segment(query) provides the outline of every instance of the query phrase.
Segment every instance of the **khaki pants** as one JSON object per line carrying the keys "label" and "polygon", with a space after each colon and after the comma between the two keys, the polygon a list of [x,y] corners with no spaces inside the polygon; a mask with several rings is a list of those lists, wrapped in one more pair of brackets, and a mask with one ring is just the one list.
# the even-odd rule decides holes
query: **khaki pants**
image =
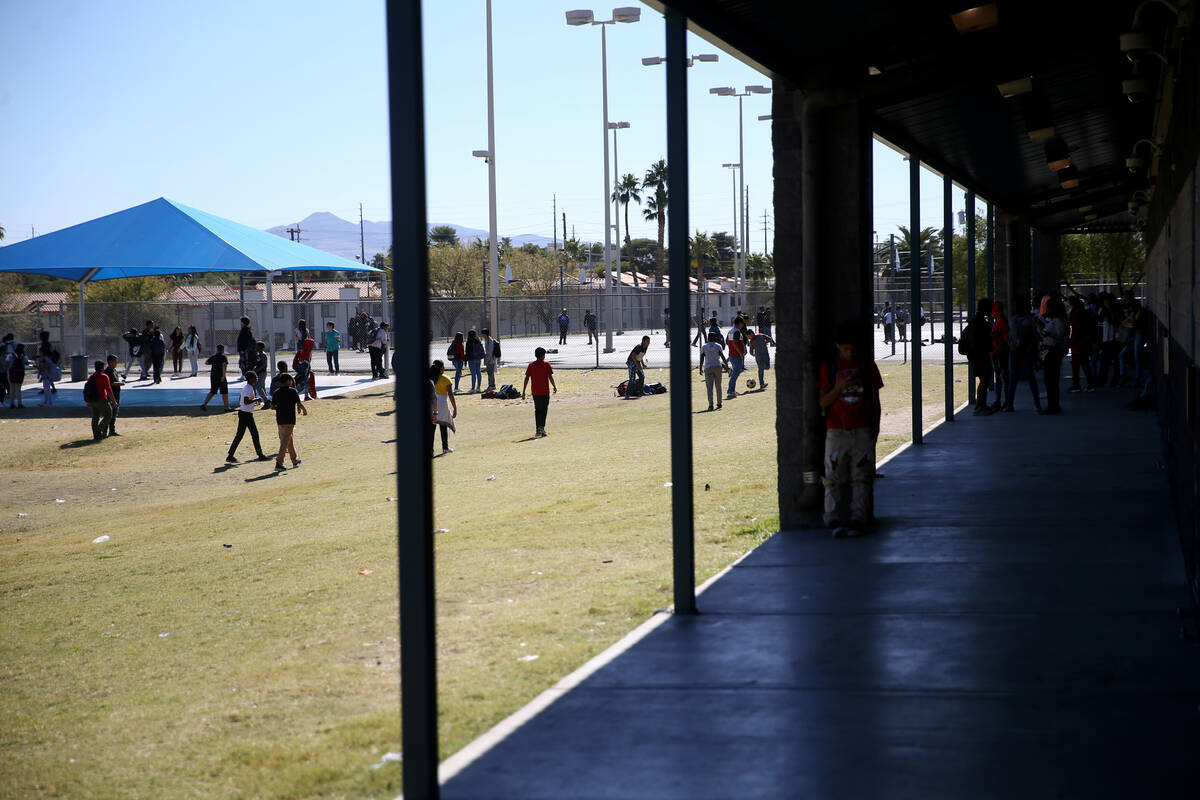
{"label": "khaki pants", "polygon": [[839,509],[848,485],[850,490],[849,507],[851,524],[860,525],[868,523],[871,518],[871,500],[874,472],[873,458],[875,447],[870,428],[853,429],[827,429],[825,446],[824,509],[824,521],[827,526],[834,527],[842,521]]}
{"label": "khaki pants", "polygon": [[94,439],[100,439],[107,435],[109,428],[111,419],[112,409],[108,400],[103,399],[86,402],[92,413],[92,430]]}
{"label": "khaki pants", "polygon": [[713,408],[714,395],[715,390],[717,404],[720,405],[722,397],[721,392],[721,388],[722,368],[718,366],[704,370],[704,374],[709,408]]}
{"label": "khaki pants", "polygon": [[284,459],[285,454],[289,455],[293,463],[297,462],[297,457],[293,442],[293,438],[294,424],[278,424],[278,432],[280,445],[276,459],[276,464],[282,464]]}

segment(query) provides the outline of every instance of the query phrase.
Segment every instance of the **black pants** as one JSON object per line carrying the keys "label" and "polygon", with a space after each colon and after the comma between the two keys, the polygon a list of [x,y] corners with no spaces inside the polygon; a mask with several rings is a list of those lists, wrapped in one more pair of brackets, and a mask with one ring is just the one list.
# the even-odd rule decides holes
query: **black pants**
{"label": "black pants", "polygon": [[330,373],[336,374],[340,373],[339,350],[327,350],[326,353],[327,366]]}
{"label": "black pants", "polygon": [[[116,433],[115,426],[115,422],[117,418],[119,410],[119,406],[110,407],[110,412],[108,426],[107,435],[113,435]],[[119,395],[117,398],[119,404]]]}
{"label": "black pants", "polygon": [[1009,354],[1010,374],[1010,379],[1005,388],[1005,407],[1009,409],[1014,408],[1015,386],[1024,378],[1028,380],[1032,394],[1032,400],[1035,408],[1041,409],[1040,398],[1035,366],[1035,355],[1011,350]]}
{"label": "black pants", "polygon": [[534,408],[535,412],[535,427],[539,430],[545,427],[550,398],[550,394],[544,395],[533,395]]}
{"label": "black pants", "polygon": [[1053,413],[1061,411],[1060,400],[1060,388],[1061,370],[1064,353],[1061,349],[1052,348],[1047,350],[1043,362],[1043,367],[1047,398],[1046,411]]}
{"label": "black pants", "polygon": [[243,412],[238,410],[238,428],[229,450],[229,456],[233,456],[247,430],[249,430],[256,453],[259,457],[264,457],[260,441],[259,433],[252,413]]}
{"label": "black pants", "polygon": [[559,344],[566,344],[566,339],[568,331],[568,327],[560,325],[560,331]]}
{"label": "black pants", "polygon": [[161,377],[164,361],[165,354],[160,355],[153,355],[152,357],[153,379],[155,383],[161,382]]}
{"label": "black pants", "polygon": [[448,426],[434,422],[432,427],[436,430],[440,429],[440,434],[443,452],[444,451],[449,449],[448,436]]}
{"label": "black pants", "polygon": [[383,366],[383,351],[379,347],[368,346],[371,368],[372,378],[383,378],[387,376]]}

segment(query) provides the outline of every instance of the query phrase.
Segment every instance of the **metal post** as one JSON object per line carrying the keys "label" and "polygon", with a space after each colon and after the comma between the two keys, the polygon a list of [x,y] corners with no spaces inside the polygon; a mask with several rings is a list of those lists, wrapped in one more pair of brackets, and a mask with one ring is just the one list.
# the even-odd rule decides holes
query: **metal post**
{"label": "metal post", "polygon": [[986,206],[987,226],[986,253],[987,285],[987,297],[994,302],[996,298],[995,273],[995,217],[993,204],[989,201]]}
{"label": "metal post", "polygon": [[[967,190],[965,200],[965,206],[967,225],[966,239],[967,269],[967,301],[966,315],[973,317],[976,303],[976,243],[975,194],[973,190]],[[968,358],[968,399],[974,402],[974,368],[972,362]]]}
{"label": "metal post", "polygon": [[[920,245],[919,241],[920,223],[920,162],[914,154],[909,153],[910,251],[910,321],[909,325],[910,337],[914,339],[912,355],[912,428],[913,444],[918,445],[923,444],[922,437],[921,357],[920,318],[921,288]],[[916,335],[912,337],[912,331],[916,331]]]}
{"label": "metal post", "polygon": [[389,313],[387,273],[386,270],[380,273],[381,287],[381,316],[383,321],[391,324],[392,315]]}
{"label": "metal post", "polygon": [[246,316],[245,311],[245,291],[244,272],[239,271],[239,318]]}
{"label": "metal post", "polygon": [[212,348],[212,352],[216,352],[215,316],[215,302],[210,302],[209,305],[210,340]]}
{"label": "metal post", "polygon": [[439,797],[437,719],[431,435],[426,374],[430,331],[426,229],[422,18],[420,0],[398,0],[387,4],[394,260],[406,268],[394,272],[394,315],[419,335],[419,346],[396,349],[396,462],[406,465],[396,479],[398,527],[402,741],[404,756],[403,793],[407,800],[435,800]]}
{"label": "metal post", "polygon": [[954,413],[953,335],[952,318],[953,292],[953,274],[952,257],[954,228],[953,223],[952,193],[953,185],[950,176],[946,175],[943,181],[943,204],[944,220],[943,243],[943,302],[944,324],[943,328],[945,395],[945,419],[953,423]]}
{"label": "metal post", "polygon": [[[623,285],[621,265],[621,256],[620,213],[619,202],[615,201],[610,197],[608,201],[613,203],[616,207],[615,222],[616,267],[615,272],[617,285],[614,300],[616,305],[617,327],[617,335],[624,334],[624,316],[625,304],[623,294]],[[617,128],[613,126],[613,172],[614,182],[613,186],[615,195],[620,185]]]}
{"label": "metal post", "polygon": [[491,270],[491,300],[490,327],[494,335],[498,335],[498,308],[499,282],[496,159],[494,111],[493,68],[492,0],[486,0],[487,109],[488,119],[488,145],[489,215],[489,263]]}
{"label": "metal post", "polygon": [[[696,614],[693,517],[693,459],[691,417],[691,390],[692,382],[688,314],[672,315],[670,424],[671,434],[673,578],[675,614]],[[668,195],[672,200],[669,228],[668,273],[670,277],[671,307],[688,309],[688,139],[686,51],[686,18],[670,7],[665,16],[666,65]]]}
{"label": "metal post", "polygon": [[605,295],[608,302],[605,353],[613,352],[613,332],[614,326],[613,313],[611,249],[610,251],[611,233],[609,171],[609,156],[607,127],[608,121],[606,51],[606,25],[601,24],[602,42],[602,130],[604,147],[603,152],[604,194],[604,251]]}
{"label": "metal post", "polygon": [[[274,321],[272,279],[272,272],[268,270],[265,274],[265,286],[267,306],[266,320],[261,328],[267,338],[268,348],[270,354],[269,371],[274,371],[276,364],[276,347],[273,327]],[[215,342],[209,344],[215,353]]]}
{"label": "metal post", "polygon": [[[740,297],[745,291],[745,259],[744,232],[739,226],[735,231],[735,255],[738,260],[738,265],[735,271],[735,284],[737,288],[734,305],[739,309],[745,300]],[[737,204],[740,219],[744,222],[744,214],[741,209],[742,199],[745,193],[744,164],[743,105],[744,92],[738,94],[739,164],[738,172],[740,180],[740,188]]]}

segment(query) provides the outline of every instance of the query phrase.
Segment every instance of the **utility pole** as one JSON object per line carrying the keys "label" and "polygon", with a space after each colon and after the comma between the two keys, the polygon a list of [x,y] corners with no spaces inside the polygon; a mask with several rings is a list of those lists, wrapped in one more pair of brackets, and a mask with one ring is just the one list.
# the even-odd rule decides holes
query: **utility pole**
{"label": "utility pole", "polygon": [[[289,227],[287,230],[292,241],[299,243],[301,230],[298,226],[294,227]],[[291,273],[292,280],[293,298],[294,301],[298,300],[298,291],[297,274],[294,269]]]}
{"label": "utility pole", "polygon": [[360,201],[360,244],[361,262],[366,266],[365,251],[365,239],[362,204]]}
{"label": "utility pole", "polygon": [[567,240],[568,240],[567,233],[567,226],[566,215],[565,211],[562,212],[563,230],[563,235],[564,247]]}
{"label": "utility pole", "polygon": [[553,249],[556,253],[558,249],[557,236],[557,217],[556,194],[553,197],[552,228],[553,230]]}
{"label": "utility pole", "polygon": [[768,247],[768,212],[764,209],[763,220],[764,248],[764,256],[769,252]]}

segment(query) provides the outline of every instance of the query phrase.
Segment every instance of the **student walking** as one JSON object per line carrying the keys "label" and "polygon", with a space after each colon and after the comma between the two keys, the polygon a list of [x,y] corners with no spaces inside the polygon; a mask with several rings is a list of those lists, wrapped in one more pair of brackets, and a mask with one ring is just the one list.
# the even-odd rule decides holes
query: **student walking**
{"label": "student walking", "polygon": [[450,380],[444,375],[445,370],[444,363],[440,360],[435,360],[431,365],[429,372],[429,378],[434,383],[433,416],[434,429],[440,431],[440,435],[443,455],[453,452],[453,448],[449,447],[448,431],[456,431],[455,419],[457,415],[457,408],[453,390]]}
{"label": "student walking", "polygon": [[456,393],[460,390],[459,384],[461,379],[462,371],[466,358],[466,352],[464,340],[462,332],[456,332],[453,340],[448,347],[447,352],[447,356],[455,368],[454,389]]}
{"label": "student walking", "polygon": [[91,426],[94,440],[98,441],[104,438],[108,429],[112,408],[118,405],[110,383],[109,376],[104,372],[105,362],[97,359],[94,363],[94,372],[85,383],[83,390],[83,399],[92,412]]}
{"label": "student walking", "polygon": [[296,410],[299,409],[303,415],[307,415],[307,411],[293,385],[292,376],[285,373],[280,376],[282,384],[275,389],[272,396],[272,404],[275,409],[280,444],[275,465],[275,471],[285,471],[284,458],[285,454],[289,456],[293,467],[297,467],[301,462],[297,455],[294,445],[294,429],[296,422]]}
{"label": "student walking", "polygon": [[[198,358],[202,348],[198,332],[195,326],[189,326],[187,334],[185,334],[183,342],[183,348],[189,358],[191,369],[190,377],[196,377],[198,374]],[[128,365],[125,372],[128,373]]]}
{"label": "student walking", "polygon": [[109,354],[107,361],[107,366],[103,371],[109,378],[114,401],[111,407],[107,429],[107,436],[120,436],[114,427],[118,415],[121,389],[124,384],[124,380],[118,377],[117,370],[119,359],[115,354]]}
{"label": "student walking", "polygon": [[327,374],[334,375],[340,374],[340,363],[339,359],[341,339],[341,333],[337,331],[334,322],[327,322],[324,334],[327,366]]}
{"label": "student walking", "polygon": [[716,409],[722,409],[722,403],[721,378],[724,371],[728,370],[728,363],[717,337],[713,334],[709,334],[709,341],[700,347],[700,363],[699,370],[705,381],[708,399],[708,411],[713,411],[714,393],[716,397]]}
{"label": "student walking", "polygon": [[[819,378],[819,404],[826,414],[824,521],[836,537],[857,535],[871,520],[875,444],[878,436],[880,416],[879,391],[883,386],[882,378],[874,362],[858,356],[855,343],[855,325],[845,322],[836,332],[837,354],[831,362],[822,365]],[[839,509],[849,488],[849,527],[842,524],[844,517]]]}
{"label": "student walking", "polygon": [[44,345],[37,361],[37,369],[42,385],[43,400],[40,406],[53,407],[54,382],[61,377],[61,371],[55,359],[48,349],[48,345]]}
{"label": "student walking", "polygon": [[240,392],[238,411],[238,427],[225,460],[229,463],[238,463],[235,453],[246,432],[249,431],[253,445],[259,461],[268,460],[272,457],[263,452],[258,431],[254,417],[254,412],[270,407],[262,393],[257,372],[251,368],[245,374],[245,381]]}
{"label": "student walking", "polygon": [[567,335],[570,323],[570,319],[566,308],[563,308],[557,319],[559,327],[559,339],[558,344],[566,345],[567,341]]}
{"label": "student walking", "polygon": [[745,369],[746,339],[744,331],[745,323],[743,317],[739,316],[735,318],[733,326],[730,331],[727,342],[729,354],[728,358],[731,369],[726,396],[728,399],[737,397],[736,384],[738,378]]}
{"label": "student walking", "polygon": [[528,364],[522,391],[522,399],[526,398],[526,390],[532,382],[532,391],[535,414],[535,437],[543,437],[547,436],[545,429],[551,390],[557,394],[557,389],[553,376],[553,370],[550,364],[545,361],[546,350],[539,346],[535,351],[535,360]]}
{"label": "student walking", "polygon": [[749,346],[750,352],[754,355],[759,377],[759,384],[762,389],[766,389],[768,385],[765,379],[765,372],[771,368],[770,346],[775,345],[774,341],[768,333],[760,332],[751,336]]}
{"label": "student walking", "polygon": [[[130,369],[136,361],[140,361],[142,350],[144,343],[140,332],[136,328],[132,328],[121,336],[127,344],[128,350],[128,356],[123,376],[123,379],[127,378],[129,373]],[[141,376],[141,380],[145,378],[144,371]]]}
{"label": "student walking", "polygon": [[211,366],[210,381],[210,389],[201,406],[201,410],[207,411],[207,404],[216,394],[220,393],[222,397],[226,411],[232,410],[229,405],[227,375],[228,359],[224,352],[224,345],[219,343],[215,354],[206,360],[206,364]]}

